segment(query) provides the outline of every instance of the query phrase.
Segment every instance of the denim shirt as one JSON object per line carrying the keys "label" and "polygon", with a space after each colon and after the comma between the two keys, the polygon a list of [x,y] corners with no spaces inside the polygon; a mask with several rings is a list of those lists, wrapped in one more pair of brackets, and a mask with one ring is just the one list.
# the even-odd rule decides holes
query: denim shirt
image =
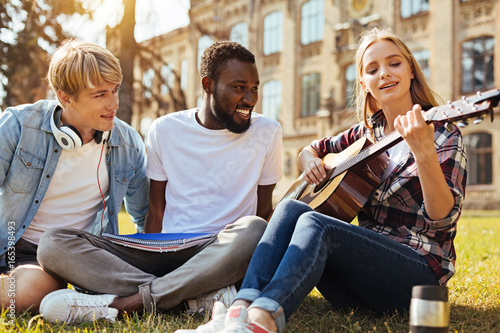
{"label": "denim shirt", "polygon": [[[0,256],[0,266],[5,264],[5,253],[22,235],[33,219],[43,199],[55,170],[62,149],[55,139],[50,126],[50,119],[56,111],[55,123],[60,117],[60,109],[55,101],[42,100],[32,104],[27,104],[9,108],[0,116]],[[118,214],[124,201],[127,210],[136,226],[138,231],[143,231],[145,217],[147,212],[149,199],[149,181],[145,175],[146,163],[145,145],[142,139],[134,129],[116,117],[110,138],[107,143],[106,160],[109,179],[109,193],[105,200],[105,212],[102,225],[103,232],[118,233]],[[95,221],[88,231],[94,234],[100,234],[103,206],[96,215]],[[77,168],[73,172],[79,172]]]}

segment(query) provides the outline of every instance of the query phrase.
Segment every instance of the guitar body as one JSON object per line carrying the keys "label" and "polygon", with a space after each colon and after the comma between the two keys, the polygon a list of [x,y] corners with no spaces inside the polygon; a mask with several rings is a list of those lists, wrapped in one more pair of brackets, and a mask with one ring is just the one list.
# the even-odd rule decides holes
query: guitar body
{"label": "guitar body", "polygon": [[[324,181],[317,185],[310,185],[304,180],[302,175],[297,179],[283,198],[295,199],[304,202],[320,213],[337,218],[346,222],[351,222],[364,205],[375,188],[380,184],[382,176],[388,164],[388,156],[385,154],[379,154],[363,162],[355,165],[348,170],[332,178],[333,173],[329,173]],[[335,171],[335,166],[358,154],[363,149],[372,144],[366,138],[362,138],[340,153],[330,153],[323,158],[324,162],[332,167],[332,171]]]}

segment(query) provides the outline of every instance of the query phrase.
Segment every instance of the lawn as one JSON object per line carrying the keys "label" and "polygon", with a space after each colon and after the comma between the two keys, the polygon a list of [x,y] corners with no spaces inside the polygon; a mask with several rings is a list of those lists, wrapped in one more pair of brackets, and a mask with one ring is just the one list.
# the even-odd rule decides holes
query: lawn
{"label": "lawn", "polygon": [[[465,211],[460,221],[455,245],[458,257],[456,274],[448,284],[451,309],[451,332],[500,332],[500,211]],[[408,314],[401,314],[381,316],[365,311],[333,311],[319,293],[313,290],[289,321],[286,332],[316,332],[409,332]],[[0,318],[0,332],[150,332],[173,332],[179,328],[194,328],[209,319],[201,316],[191,316],[183,312],[173,311],[165,314],[135,315],[126,316],[114,324],[109,324],[103,321],[77,326],[50,325],[39,316],[22,315],[17,317],[14,328],[4,313]],[[134,229],[127,216],[122,213],[121,218],[120,233],[133,233]]]}

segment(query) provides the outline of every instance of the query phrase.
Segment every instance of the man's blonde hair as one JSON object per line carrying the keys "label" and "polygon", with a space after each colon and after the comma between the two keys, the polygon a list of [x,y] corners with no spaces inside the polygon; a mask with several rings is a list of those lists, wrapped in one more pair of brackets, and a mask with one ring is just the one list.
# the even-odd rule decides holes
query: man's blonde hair
{"label": "man's blonde hair", "polygon": [[76,98],[83,89],[92,88],[107,83],[121,84],[122,78],[121,66],[117,58],[108,50],[98,45],[81,41],[71,38],[62,42],[51,57],[47,78],[49,84],[56,94],[59,89]]}

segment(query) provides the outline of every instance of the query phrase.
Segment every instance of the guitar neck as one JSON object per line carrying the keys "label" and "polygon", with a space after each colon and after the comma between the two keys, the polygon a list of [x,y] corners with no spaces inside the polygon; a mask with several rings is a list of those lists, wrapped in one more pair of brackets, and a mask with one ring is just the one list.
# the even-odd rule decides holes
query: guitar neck
{"label": "guitar neck", "polygon": [[[466,120],[472,117],[478,117],[473,123],[479,123],[487,113],[490,113],[493,121],[493,116],[492,107],[497,105],[500,98],[500,89],[493,89],[485,92],[478,92],[475,96],[464,97],[460,100],[449,102],[446,105],[436,106],[425,112],[425,121],[428,123],[451,123],[461,121],[465,121],[464,125],[467,125]],[[403,140],[400,134],[396,130],[379,141],[369,146],[364,148],[356,155],[340,163],[329,172],[332,178],[336,177],[354,166],[373,157],[378,154],[392,147]]]}

